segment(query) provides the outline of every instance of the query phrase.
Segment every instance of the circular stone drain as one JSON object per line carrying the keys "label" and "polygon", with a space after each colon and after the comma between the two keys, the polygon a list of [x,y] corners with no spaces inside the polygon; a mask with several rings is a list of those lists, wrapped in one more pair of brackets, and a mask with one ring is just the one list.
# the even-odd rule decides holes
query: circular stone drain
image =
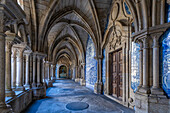
{"label": "circular stone drain", "polygon": [[66,106],[67,109],[72,110],[83,110],[88,108],[89,106],[87,103],[83,102],[71,102],[73,103],[68,103]]}

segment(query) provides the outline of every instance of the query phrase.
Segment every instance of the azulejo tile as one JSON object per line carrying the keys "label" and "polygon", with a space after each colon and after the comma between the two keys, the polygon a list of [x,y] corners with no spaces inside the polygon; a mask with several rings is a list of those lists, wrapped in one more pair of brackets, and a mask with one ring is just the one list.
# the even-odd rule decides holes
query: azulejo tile
{"label": "azulejo tile", "polygon": [[96,53],[94,44],[90,36],[87,41],[86,56],[86,78],[85,76],[86,80],[86,83],[92,85],[94,85],[96,83],[97,79],[97,62],[94,58]]}
{"label": "azulejo tile", "polygon": [[136,43],[132,42],[132,46],[131,59],[131,86],[134,91],[135,92],[136,92],[138,85],[139,87],[140,80],[140,76],[139,69],[140,71],[139,65],[140,55],[139,51],[140,49],[140,45]]}

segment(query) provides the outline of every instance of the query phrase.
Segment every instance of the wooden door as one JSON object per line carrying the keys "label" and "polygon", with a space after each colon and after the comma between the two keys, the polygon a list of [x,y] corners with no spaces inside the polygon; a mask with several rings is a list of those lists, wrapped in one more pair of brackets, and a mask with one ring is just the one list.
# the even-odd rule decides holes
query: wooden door
{"label": "wooden door", "polygon": [[122,97],[122,92],[123,94],[122,89],[122,50],[115,52],[112,54],[112,78],[111,76],[112,80],[112,94],[113,96],[121,99]]}

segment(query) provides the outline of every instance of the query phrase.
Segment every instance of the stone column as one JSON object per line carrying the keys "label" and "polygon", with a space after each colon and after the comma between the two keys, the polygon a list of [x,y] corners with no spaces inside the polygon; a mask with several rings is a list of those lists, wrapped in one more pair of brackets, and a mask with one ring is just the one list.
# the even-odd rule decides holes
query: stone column
{"label": "stone column", "polygon": [[75,78],[75,82],[79,82],[78,74],[79,74],[78,68],[79,70],[78,66],[75,66],[75,70],[76,74]]}
{"label": "stone column", "polygon": [[41,62],[40,64],[41,58],[41,56],[37,56],[37,87],[39,87],[43,84],[41,84],[41,78],[40,76],[41,74],[40,66]]}
{"label": "stone column", "polygon": [[52,70],[52,80],[54,83],[56,78],[55,75],[55,71],[56,67],[53,63]]}
{"label": "stone column", "polygon": [[0,111],[1,109],[6,107],[5,98],[5,35],[4,34],[0,34],[0,52],[1,50],[0,55]]}
{"label": "stone column", "polygon": [[15,96],[15,92],[13,90],[12,92],[11,83],[11,51],[13,43],[15,36],[16,35],[12,33],[8,33],[6,39],[6,67],[5,71],[6,69],[5,73],[6,71],[5,76],[6,74],[5,79],[5,91],[6,97],[14,97]]}
{"label": "stone column", "polygon": [[51,81],[51,64],[49,62],[47,66],[48,66],[48,80]]}
{"label": "stone column", "polygon": [[19,91],[24,91],[25,89],[23,86],[23,75],[24,77],[23,70],[23,53],[25,48],[23,47],[19,48],[17,48],[17,76],[16,87],[17,85],[16,90]]}
{"label": "stone column", "polygon": [[33,54],[33,80],[32,87],[36,87],[36,54]]}
{"label": "stone column", "polygon": [[27,89],[30,89],[30,64],[29,66],[30,62],[30,55],[32,51],[27,51],[25,52],[26,60],[26,76],[25,83],[24,87]]}
{"label": "stone column", "polygon": [[45,63],[45,58],[43,58],[42,63],[42,82],[44,86],[45,84],[45,65],[44,67]]}
{"label": "stone column", "polygon": [[17,59],[16,55],[17,49],[16,48],[12,48],[12,89],[14,90],[16,87],[16,73],[17,71],[16,70],[17,68],[16,57]]}
{"label": "stone column", "polygon": [[30,67],[29,65],[30,69],[29,71],[31,72],[29,72],[30,74],[30,86],[33,82],[33,58],[31,53],[30,56],[30,63],[29,61]]}
{"label": "stone column", "polygon": [[50,73],[51,75],[51,64],[52,63],[48,62],[46,64],[48,71],[47,75],[48,73],[48,78],[47,85],[48,87],[52,87],[52,83]]}
{"label": "stone column", "polygon": [[82,67],[81,70],[82,75],[81,76],[80,85],[85,86],[86,85],[85,76],[85,63],[82,63],[81,66]]}
{"label": "stone column", "polygon": [[140,43],[140,51],[139,49],[140,53],[140,83],[138,87],[138,91],[139,89],[140,88],[141,88],[143,84],[143,43],[142,42],[138,42]]}
{"label": "stone column", "polygon": [[159,83],[159,37],[160,37],[162,33],[160,34],[156,34],[153,38],[153,86],[151,90],[151,93],[157,95],[163,95],[164,94],[162,89],[160,88]]}
{"label": "stone column", "polygon": [[99,94],[103,93],[102,92],[102,83],[101,79],[102,75],[102,56],[99,56],[95,59],[97,59],[97,83],[95,83],[94,89],[94,93]]}
{"label": "stone column", "polygon": [[53,64],[51,64],[50,69],[51,80],[53,80]]}
{"label": "stone column", "polygon": [[142,90],[139,90],[143,93],[149,94],[150,93],[149,82],[149,40],[147,35],[143,40],[143,83]]}

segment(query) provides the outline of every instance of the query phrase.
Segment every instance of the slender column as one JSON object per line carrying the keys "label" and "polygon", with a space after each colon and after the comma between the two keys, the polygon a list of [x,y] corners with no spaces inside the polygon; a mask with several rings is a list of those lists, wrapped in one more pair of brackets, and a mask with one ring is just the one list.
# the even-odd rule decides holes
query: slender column
{"label": "slender column", "polygon": [[51,79],[50,74],[50,65],[51,64],[47,63],[46,64],[48,70],[47,75],[48,73],[48,81],[52,80]]}
{"label": "slender column", "polygon": [[149,55],[148,57],[149,53],[149,42],[148,37],[145,37],[143,41],[143,47],[144,45],[143,52],[143,84],[142,88],[144,89],[142,92],[147,94],[150,93],[149,84]]}
{"label": "slender column", "polygon": [[51,64],[50,68],[51,80],[53,80],[53,65]]}
{"label": "slender column", "polygon": [[53,64],[51,68],[52,68],[52,78],[53,82],[54,82],[56,78],[55,77],[55,70],[56,66]]}
{"label": "slender column", "polygon": [[18,48],[17,53],[17,77],[16,86],[17,86],[16,90],[24,91],[25,89],[23,86],[23,54],[24,48]]}
{"label": "slender column", "polygon": [[143,44],[144,43],[140,42],[140,51],[139,49],[140,53],[140,83],[138,87],[138,89],[142,87],[143,83]]}
{"label": "slender column", "polygon": [[153,37],[153,86],[151,90],[151,93],[154,94],[164,94],[162,89],[160,88],[159,83],[159,40],[158,42],[159,38],[159,36],[162,34],[155,34],[157,35]]}
{"label": "slender column", "polygon": [[154,38],[153,41],[153,88],[159,88],[159,48],[158,39]]}
{"label": "slender column", "polygon": [[85,80],[85,63],[82,63],[82,79]]}
{"label": "slender column", "polygon": [[28,89],[30,89],[30,75],[29,77],[30,73],[29,74],[30,66],[29,64],[30,62],[30,57],[31,51],[27,51],[25,52],[26,60],[26,76],[25,83],[24,87]]}
{"label": "slender column", "polygon": [[102,72],[102,56],[98,56],[100,57],[96,58],[97,62],[97,83],[101,83],[102,81],[101,82]]}
{"label": "slender column", "polygon": [[41,75],[40,66],[41,62],[40,64],[41,56],[37,56],[37,87],[40,87],[41,85],[41,80],[40,73]]}
{"label": "slender column", "polygon": [[6,107],[5,98],[5,35],[4,34],[0,34],[0,108],[5,108]]}
{"label": "slender column", "polygon": [[78,66],[75,66],[76,71],[75,69],[76,73],[76,78],[75,79],[79,78],[78,77]]}
{"label": "slender column", "polygon": [[48,84],[47,82],[48,87],[52,87],[51,74],[51,63],[49,62],[47,62],[47,67],[48,71],[47,75],[48,73]]}
{"label": "slender column", "polygon": [[33,80],[32,87],[36,87],[36,80],[35,82],[36,78],[36,56],[37,55],[33,54]]}
{"label": "slender column", "polygon": [[43,58],[42,63],[42,83],[45,84],[45,73],[44,75],[45,71],[45,65],[44,67],[45,63],[45,58]]}
{"label": "slender column", "polygon": [[30,64],[29,62],[30,66],[29,65],[30,68],[30,84],[34,83],[33,82],[33,58],[31,53],[30,56]]}
{"label": "slender column", "polygon": [[15,92],[13,90],[12,92],[11,83],[11,51],[13,43],[14,37],[12,36],[16,34],[11,34],[13,33],[9,34],[8,34],[6,38],[6,70],[5,68],[6,71],[5,76],[6,74],[5,79],[5,92],[7,97],[14,97],[15,96]]}
{"label": "slender column", "polygon": [[12,89],[14,90],[16,87],[16,70],[17,68],[16,57],[17,59],[16,54],[17,50],[18,49],[14,48],[11,50],[13,51],[12,54]]}

